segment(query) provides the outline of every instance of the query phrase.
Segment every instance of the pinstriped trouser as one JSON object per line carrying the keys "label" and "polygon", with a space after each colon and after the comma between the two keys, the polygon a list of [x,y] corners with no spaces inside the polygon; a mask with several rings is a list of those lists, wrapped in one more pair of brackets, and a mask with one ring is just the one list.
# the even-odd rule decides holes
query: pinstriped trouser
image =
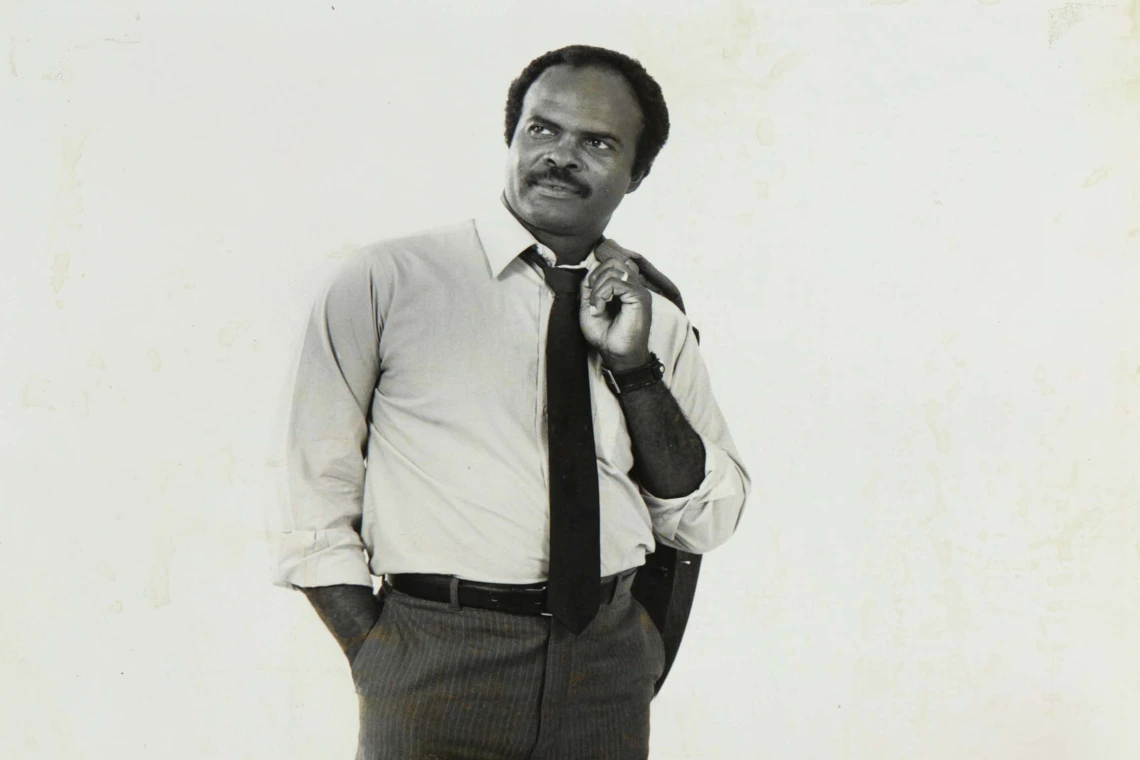
{"label": "pinstriped trouser", "polygon": [[351,664],[360,704],[359,760],[643,760],[648,757],[649,703],[665,661],[662,641],[647,613],[629,594],[632,573],[620,579],[612,602],[603,604],[591,625],[576,637],[550,617],[517,615],[427,601],[387,589],[381,616]]}

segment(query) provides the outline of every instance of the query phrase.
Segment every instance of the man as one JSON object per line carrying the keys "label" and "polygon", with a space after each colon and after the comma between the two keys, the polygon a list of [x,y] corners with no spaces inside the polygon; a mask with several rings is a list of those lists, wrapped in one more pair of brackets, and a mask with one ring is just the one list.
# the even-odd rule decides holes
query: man
{"label": "man", "polygon": [[[288,438],[288,500],[282,510],[278,583],[303,590],[347,655],[360,701],[359,758],[646,758],[649,703],[665,662],[661,639],[648,615],[629,595],[633,575],[658,542],[690,552],[706,552],[727,539],[736,526],[750,485],[711,391],[692,328],[674,304],[645,287],[637,259],[602,236],[622,197],[640,187],[668,134],[668,114],[659,87],[637,62],[613,51],[574,45],[533,60],[510,88],[506,115],[509,152],[504,196],[487,214],[457,225],[371,246],[343,266],[312,311],[296,375]],[[372,592],[372,576],[385,577],[379,595]]]}

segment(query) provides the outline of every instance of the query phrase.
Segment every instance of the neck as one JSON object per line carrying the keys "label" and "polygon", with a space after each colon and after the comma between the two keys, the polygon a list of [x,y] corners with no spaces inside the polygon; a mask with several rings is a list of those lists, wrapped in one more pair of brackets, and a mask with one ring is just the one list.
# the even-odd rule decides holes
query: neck
{"label": "neck", "polygon": [[559,265],[574,265],[579,264],[587,258],[600,240],[600,236],[591,236],[587,238],[579,236],[566,236],[556,235],[525,225],[535,238],[554,253]]}
{"label": "neck", "polygon": [[560,234],[541,229],[529,223],[514,211],[504,197],[503,202],[512,215],[533,235],[536,240],[554,252],[558,265],[572,265],[579,264],[586,259],[600,241],[602,237],[601,233],[569,234]]}

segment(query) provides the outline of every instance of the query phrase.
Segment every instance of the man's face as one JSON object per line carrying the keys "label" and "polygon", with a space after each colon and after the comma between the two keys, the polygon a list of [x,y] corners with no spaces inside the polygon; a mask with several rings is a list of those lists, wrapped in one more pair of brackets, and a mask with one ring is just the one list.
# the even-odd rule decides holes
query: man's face
{"label": "man's face", "polygon": [[509,149],[505,198],[515,213],[532,226],[555,235],[591,236],[600,235],[625,194],[634,190],[640,182],[630,177],[643,115],[632,90],[622,76],[605,68],[558,65],[545,70],[529,89],[523,99],[522,112]]}

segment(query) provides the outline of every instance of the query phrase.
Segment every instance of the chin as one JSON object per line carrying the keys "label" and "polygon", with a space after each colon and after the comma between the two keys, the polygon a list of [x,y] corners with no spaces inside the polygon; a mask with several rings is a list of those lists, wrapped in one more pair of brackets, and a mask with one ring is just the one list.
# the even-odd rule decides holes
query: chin
{"label": "chin", "polygon": [[547,232],[562,235],[572,235],[581,234],[590,226],[579,217],[571,215],[546,212],[541,209],[530,215],[531,224]]}
{"label": "chin", "polygon": [[576,213],[572,210],[550,202],[544,198],[527,198],[521,202],[522,208],[515,209],[528,223],[552,233],[565,234],[572,234],[579,231],[584,227],[588,226],[580,213]]}

